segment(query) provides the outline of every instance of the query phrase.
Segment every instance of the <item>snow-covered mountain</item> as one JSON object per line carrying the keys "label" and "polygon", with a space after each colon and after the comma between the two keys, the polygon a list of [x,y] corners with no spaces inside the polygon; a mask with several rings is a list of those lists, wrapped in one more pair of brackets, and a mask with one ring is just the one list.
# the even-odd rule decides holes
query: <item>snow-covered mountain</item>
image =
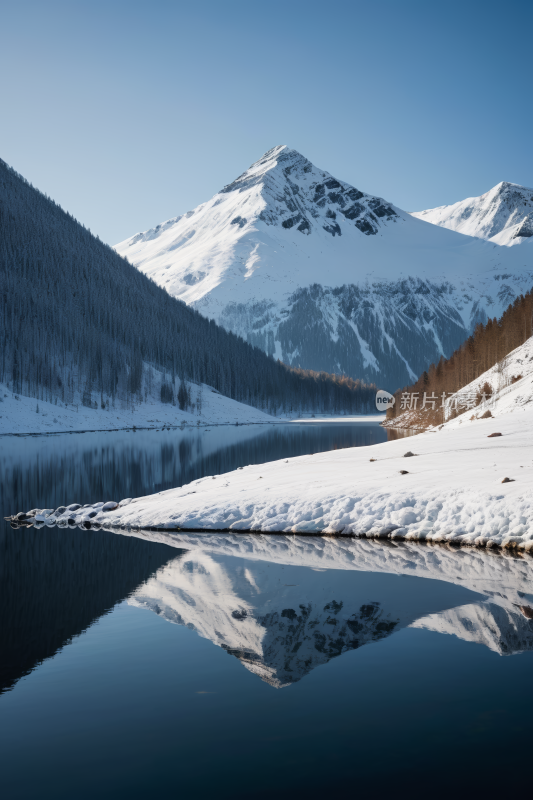
{"label": "snow-covered mountain", "polygon": [[531,241],[533,234],[533,190],[514,183],[501,182],[481,196],[466,199],[453,204],[411,213],[414,217],[451,230],[490,241],[496,244],[509,246]]}
{"label": "snow-covered mountain", "polygon": [[529,289],[533,281],[533,248],[504,248],[423,222],[381,198],[367,194],[319,169],[296,151],[281,145],[272,149],[233,182],[196,209],[118,244],[116,250],[175,296],[288,364],[365,378],[392,390],[415,378],[432,361],[449,354],[465,339],[477,322],[500,314],[516,295]]}

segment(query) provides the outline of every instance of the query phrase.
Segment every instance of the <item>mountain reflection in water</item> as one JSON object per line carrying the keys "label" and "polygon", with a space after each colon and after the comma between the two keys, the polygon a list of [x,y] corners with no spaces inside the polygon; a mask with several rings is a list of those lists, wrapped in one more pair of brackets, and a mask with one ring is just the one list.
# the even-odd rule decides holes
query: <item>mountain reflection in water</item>
{"label": "mountain reflection in water", "polygon": [[[527,770],[484,767],[488,752],[496,752],[499,766],[516,762],[517,747],[531,740],[533,709],[528,690],[533,660],[532,559],[466,548],[307,536],[125,532],[49,528],[13,530],[0,522],[0,747],[3,756],[0,795],[13,800],[37,797],[52,800],[164,797],[250,799],[365,795],[371,797],[430,795],[448,798],[461,786],[461,796],[525,795],[530,786]],[[144,495],[251,463],[385,440],[386,433],[374,423],[296,425],[2,438],[0,445],[0,509],[5,516],[16,510]]]}
{"label": "mountain reflection in water", "polygon": [[[248,464],[330,450],[385,442],[388,433],[374,421],[362,423],[300,423],[276,425],[219,426],[214,428],[103,432],[38,436],[4,436],[0,438],[0,510],[2,518],[24,508],[57,507],[65,502],[91,503],[99,500],[140,496],[178,486],[209,474],[220,474]],[[0,519],[0,692],[12,687],[19,678],[50,657],[125,598],[171,558],[176,558],[175,550],[94,531],[22,530],[14,531]]]}
{"label": "mountain reflection in water", "polygon": [[[463,640],[480,643],[503,656],[533,649],[533,596],[530,592],[533,563],[526,559],[475,550],[403,544],[387,544],[371,541],[271,535],[231,535],[159,534],[148,532],[141,534],[145,540],[166,541],[182,551],[180,556],[161,567],[129,600],[130,604],[150,609],[168,621],[185,625],[238,658],[246,668],[274,687],[283,687],[299,680],[316,667],[341,654],[378,641],[407,626],[456,635]],[[427,579],[406,585],[401,575]]]}

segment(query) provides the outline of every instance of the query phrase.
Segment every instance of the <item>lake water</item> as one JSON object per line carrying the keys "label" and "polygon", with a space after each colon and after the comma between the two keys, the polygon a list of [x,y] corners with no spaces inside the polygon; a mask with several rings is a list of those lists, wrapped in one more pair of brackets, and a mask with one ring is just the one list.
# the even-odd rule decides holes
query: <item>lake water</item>
{"label": "lake water", "polygon": [[[0,532],[0,795],[4,798],[312,798],[332,795],[376,797],[471,796],[529,791],[527,754],[533,731],[533,702],[529,691],[533,665],[533,559],[475,550],[318,537],[126,533],[49,528],[12,530],[6,523]],[[3,515],[35,507],[144,495],[250,463],[383,441],[388,434],[375,423],[317,423],[200,430],[0,438],[0,507]]]}

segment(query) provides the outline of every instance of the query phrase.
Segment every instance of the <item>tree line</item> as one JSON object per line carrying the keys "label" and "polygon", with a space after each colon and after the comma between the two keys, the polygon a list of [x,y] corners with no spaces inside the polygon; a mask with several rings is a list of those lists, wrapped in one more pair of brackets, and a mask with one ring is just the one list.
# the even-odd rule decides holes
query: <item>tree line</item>
{"label": "tree line", "polygon": [[358,380],[290,368],[172,297],[12,169],[0,159],[0,380],[14,392],[47,401],[90,405],[140,402],[150,395],[185,408],[192,402],[186,382],[209,384],[223,395],[273,413],[310,411],[336,413],[366,412],[372,408],[375,387]]}
{"label": "tree line", "polygon": [[[447,360],[442,356],[437,364],[431,364],[428,370],[424,371],[415,383],[398,390],[395,394],[395,405],[387,410],[387,419],[395,419],[416,402],[416,410],[420,410],[424,400],[434,396],[438,399],[434,409],[427,403],[426,408],[428,425],[443,422],[442,395],[448,396],[457,392],[497,364],[501,364],[505,357],[533,335],[533,289],[524,295],[520,295],[505,311],[500,319],[489,319],[486,324],[478,324],[473,333]],[[408,406],[406,399],[402,400],[402,394],[418,398]],[[490,386],[484,386],[485,394],[490,394],[492,390]],[[483,392],[480,392],[475,402],[481,402]]]}

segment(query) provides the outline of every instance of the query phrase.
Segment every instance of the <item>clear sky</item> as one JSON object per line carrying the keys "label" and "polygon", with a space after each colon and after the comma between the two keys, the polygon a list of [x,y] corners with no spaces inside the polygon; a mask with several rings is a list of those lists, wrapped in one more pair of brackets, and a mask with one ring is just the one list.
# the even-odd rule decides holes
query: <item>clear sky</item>
{"label": "clear sky", "polygon": [[335,0],[279,0],[115,1],[0,0],[0,156],[111,245],[207,200],[275,144],[289,144],[325,170],[367,192],[381,196],[407,210],[419,210],[481,194],[503,179],[533,187],[533,1],[451,0]]}

